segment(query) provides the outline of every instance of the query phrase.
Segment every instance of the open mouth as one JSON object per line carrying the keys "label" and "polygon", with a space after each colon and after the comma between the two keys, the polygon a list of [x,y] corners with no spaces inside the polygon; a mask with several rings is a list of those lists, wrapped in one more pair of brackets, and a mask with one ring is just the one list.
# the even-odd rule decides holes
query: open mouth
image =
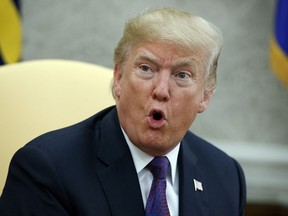
{"label": "open mouth", "polygon": [[157,121],[162,119],[163,115],[162,117],[162,113],[158,112],[154,112],[152,116],[154,120],[158,120]]}
{"label": "open mouth", "polygon": [[157,121],[161,120],[165,120],[166,118],[165,114],[160,110],[155,110],[155,109],[151,111],[149,115],[153,120]]}
{"label": "open mouth", "polygon": [[166,118],[165,113],[160,110],[157,110],[155,109],[151,111],[148,116],[149,117],[148,120],[148,124],[149,124],[151,128],[156,129],[158,129],[162,127],[166,124]]}

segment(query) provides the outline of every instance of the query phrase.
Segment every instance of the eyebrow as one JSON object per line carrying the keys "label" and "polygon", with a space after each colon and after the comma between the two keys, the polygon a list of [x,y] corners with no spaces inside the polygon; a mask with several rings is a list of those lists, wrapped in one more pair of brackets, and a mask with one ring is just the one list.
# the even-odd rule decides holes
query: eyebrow
{"label": "eyebrow", "polygon": [[190,67],[194,69],[197,69],[198,63],[196,59],[190,56],[186,56],[188,57],[181,57],[177,59],[173,62],[173,67],[183,66],[186,67]]}
{"label": "eyebrow", "polygon": [[[193,69],[197,69],[197,67],[198,63],[196,59],[190,56],[186,56],[188,57],[180,57],[173,61],[171,66],[175,68],[181,66],[188,67],[192,67]],[[155,62],[156,64],[160,64],[160,58],[159,58],[152,53],[148,51],[144,50],[142,50],[142,51],[136,54],[136,56],[135,61],[137,62],[141,60],[145,60],[151,62]]]}
{"label": "eyebrow", "polygon": [[160,64],[160,59],[156,56],[152,54],[152,53],[145,50],[142,51],[136,54],[136,56],[135,61],[137,62],[141,60],[145,60],[155,62]]}

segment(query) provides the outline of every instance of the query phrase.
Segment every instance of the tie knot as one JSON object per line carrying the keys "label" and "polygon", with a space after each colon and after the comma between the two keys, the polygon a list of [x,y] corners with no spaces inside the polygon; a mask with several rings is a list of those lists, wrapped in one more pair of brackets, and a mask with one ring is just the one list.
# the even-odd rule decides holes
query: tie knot
{"label": "tie knot", "polygon": [[168,170],[169,162],[168,158],[166,156],[162,156],[160,157],[155,157],[147,166],[147,167],[151,172],[152,173],[154,178],[166,179],[167,174]]}

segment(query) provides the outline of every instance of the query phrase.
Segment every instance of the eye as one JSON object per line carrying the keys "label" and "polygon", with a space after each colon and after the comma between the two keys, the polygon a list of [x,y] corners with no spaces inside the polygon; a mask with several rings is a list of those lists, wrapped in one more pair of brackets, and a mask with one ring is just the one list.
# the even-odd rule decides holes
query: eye
{"label": "eye", "polygon": [[144,79],[149,79],[153,77],[155,73],[153,69],[150,65],[146,64],[140,64],[137,69],[137,72],[138,76]]}
{"label": "eye", "polygon": [[142,71],[147,72],[152,69],[147,65],[140,65],[140,67],[139,67]]}
{"label": "eye", "polygon": [[185,72],[180,72],[174,76],[178,77],[180,79],[187,79],[191,77],[191,75],[189,73]]}
{"label": "eye", "polygon": [[174,75],[175,79],[175,81],[178,85],[182,87],[186,87],[190,86],[193,82],[193,76],[192,72],[188,71],[181,71],[179,72]]}

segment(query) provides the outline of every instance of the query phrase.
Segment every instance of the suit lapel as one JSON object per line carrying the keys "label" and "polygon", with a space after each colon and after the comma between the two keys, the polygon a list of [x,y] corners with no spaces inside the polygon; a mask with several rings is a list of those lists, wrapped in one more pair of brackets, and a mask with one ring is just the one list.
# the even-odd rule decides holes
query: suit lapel
{"label": "suit lapel", "polygon": [[111,209],[112,215],[139,216],[144,215],[144,209],[140,187],[138,178],[133,161],[129,148],[126,143],[125,139],[119,126],[116,110],[115,109],[103,119],[101,126],[101,138],[100,144],[101,144],[98,156],[99,159],[106,164],[105,168],[98,170],[98,176]]}
{"label": "suit lapel", "polygon": [[[178,161],[179,171],[179,216],[186,215],[208,215],[208,206],[207,193],[205,189],[205,179],[201,175],[201,171],[197,166],[197,158],[189,146],[194,144],[189,142],[184,138],[181,144]],[[203,187],[203,191],[195,190],[194,180],[201,182]]]}

